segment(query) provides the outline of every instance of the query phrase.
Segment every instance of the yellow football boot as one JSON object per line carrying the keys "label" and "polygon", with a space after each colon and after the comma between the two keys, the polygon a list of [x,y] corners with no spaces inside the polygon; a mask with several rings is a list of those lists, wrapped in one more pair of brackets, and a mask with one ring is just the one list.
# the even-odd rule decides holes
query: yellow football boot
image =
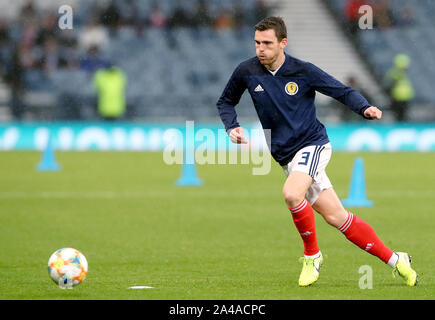
{"label": "yellow football boot", "polygon": [[315,258],[306,257],[302,257],[299,261],[303,263],[303,265],[298,284],[302,287],[305,287],[310,285],[317,281],[319,277],[320,268],[322,265],[323,261],[323,257],[321,253],[320,253],[319,257]]}
{"label": "yellow football boot", "polygon": [[396,252],[396,253],[399,257],[398,261],[396,265],[393,270],[393,276],[396,274],[403,278],[408,286],[416,286],[418,281],[417,279],[418,277],[417,273],[412,269],[410,256],[406,253],[402,252]]}

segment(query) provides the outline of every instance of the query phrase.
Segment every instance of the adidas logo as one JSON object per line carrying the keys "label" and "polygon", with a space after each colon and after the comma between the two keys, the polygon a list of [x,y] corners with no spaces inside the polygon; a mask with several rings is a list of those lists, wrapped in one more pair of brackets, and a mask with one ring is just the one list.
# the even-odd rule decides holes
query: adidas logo
{"label": "adidas logo", "polygon": [[374,243],[368,243],[365,249],[365,251],[368,251],[373,247]]}
{"label": "adidas logo", "polygon": [[308,236],[312,234],[313,233],[309,231],[305,231],[307,232],[300,233],[302,237],[303,236],[304,238],[304,236]]}
{"label": "adidas logo", "polygon": [[254,92],[263,92],[264,90],[260,84],[254,89]]}

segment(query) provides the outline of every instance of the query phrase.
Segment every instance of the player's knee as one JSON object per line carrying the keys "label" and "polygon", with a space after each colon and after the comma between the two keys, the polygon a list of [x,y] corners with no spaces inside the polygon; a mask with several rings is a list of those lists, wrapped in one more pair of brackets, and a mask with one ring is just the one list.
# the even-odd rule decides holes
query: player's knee
{"label": "player's knee", "polygon": [[304,194],[302,194],[298,192],[297,191],[284,189],[283,192],[283,196],[285,201],[289,207],[294,207],[301,203],[304,199]]}

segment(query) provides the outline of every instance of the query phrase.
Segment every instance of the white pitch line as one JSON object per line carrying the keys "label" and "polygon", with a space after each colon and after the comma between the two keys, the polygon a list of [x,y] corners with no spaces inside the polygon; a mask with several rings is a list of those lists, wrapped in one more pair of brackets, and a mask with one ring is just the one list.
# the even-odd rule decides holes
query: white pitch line
{"label": "white pitch line", "polygon": [[[35,199],[33,198],[42,199],[104,199],[127,198],[159,198],[166,199],[170,196],[176,195],[177,191],[170,191],[160,192],[156,191],[144,192],[124,192],[108,191],[70,192],[49,191],[45,192],[0,192],[0,199]],[[183,190],[184,191],[179,190],[186,196],[199,197],[207,196],[208,197],[217,198],[234,197],[234,193],[229,191],[209,191],[197,190],[193,191]],[[254,194],[247,192],[238,192],[236,196],[239,198],[251,198]],[[255,195],[255,197],[267,196],[277,194],[265,191]]]}
{"label": "white pitch line", "polygon": [[[87,199],[100,199],[145,198],[159,198],[166,199],[170,196],[176,195],[177,191],[171,191],[161,192],[155,191],[145,192],[130,192],[126,191],[122,192],[110,191],[87,191],[74,192],[66,191],[22,192],[0,192],[0,199]],[[233,191],[200,190],[196,189],[193,191],[184,190],[180,191],[184,196],[199,197],[206,196],[210,198],[224,198],[228,197],[247,198],[262,198],[278,194],[274,191],[250,192],[238,192],[234,195]],[[409,190],[395,191],[389,190],[377,191],[374,197],[379,198],[435,198],[435,190],[426,190],[419,191]],[[340,192],[344,196],[347,192]],[[369,193],[368,198],[373,197]]]}

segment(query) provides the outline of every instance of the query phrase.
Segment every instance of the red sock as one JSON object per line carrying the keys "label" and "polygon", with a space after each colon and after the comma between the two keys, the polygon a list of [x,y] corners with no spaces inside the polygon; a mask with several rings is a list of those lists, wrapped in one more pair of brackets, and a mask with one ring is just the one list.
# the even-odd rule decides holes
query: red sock
{"label": "red sock", "polygon": [[316,235],[315,228],[315,221],[313,209],[305,198],[299,205],[293,208],[289,208],[292,214],[293,219],[294,223],[302,238],[304,246],[304,254],[308,256],[314,255],[319,252]]}
{"label": "red sock", "polygon": [[362,249],[377,257],[386,263],[387,263],[392,256],[394,252],[386,246],[379,238],[373,228],[363,220],[356,216],[350,212],[348,212],[348,218],[342,226],[338,228],[346,237],[349,240],[355,244]]}

